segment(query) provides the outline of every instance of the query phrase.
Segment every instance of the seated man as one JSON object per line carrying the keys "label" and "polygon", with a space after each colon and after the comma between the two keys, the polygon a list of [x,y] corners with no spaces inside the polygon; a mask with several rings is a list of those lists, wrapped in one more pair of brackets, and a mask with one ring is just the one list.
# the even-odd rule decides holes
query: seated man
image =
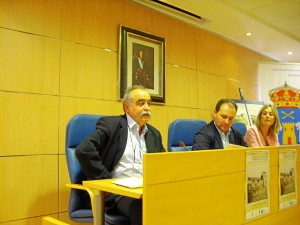
{"label": "seated man", "polygon": [[[161,152],[165,151],[162,142],[162,138],[160,132],[152,126],[147,123],[151,116],[151,107],[150,109],[151,100],[150,96],[142,86],[134,86],[127,89],[123,98],[123,105],[124,115],[116,116],[109,116],[100,118],[96,126],[96,130],[85,139],[76,149],[76,155],[83,170],[89,180],[95,179],[116,178],[123,177],[142,176],[142,157],[144,153]],[[142,225],[142,200],[123,196],[109,195],[105,201],[105,206],[111,210],[117,210],[118,213],[128,217],[132,225]]]}
{"label": "seated man", "polygon": [[232,144],[236,145],[247,146],[243,139],[243,137],[240,132],[232,128],[232,126],[237,110],[237,104],[233,100],[229,99],[222,99],[218,101],[213,112],[213,120],[205,126],[200,129],[195,135],[193,143],[193,150],[215,149],[219,149],[226,148],[227,144]]}

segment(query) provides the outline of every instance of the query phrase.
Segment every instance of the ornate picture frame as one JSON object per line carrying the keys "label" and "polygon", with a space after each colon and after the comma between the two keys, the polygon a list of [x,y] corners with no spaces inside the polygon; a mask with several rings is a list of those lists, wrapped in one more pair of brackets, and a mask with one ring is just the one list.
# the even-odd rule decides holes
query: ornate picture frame
{"label": "ornate picture frame", "polygon": [[151,96],[153,103],[165,103],[165,39],[148,33],[123,26],[120,27],[119,64],[119,90],[120,98],[122,98],[127,87],[135,85],[141,85],[145,87]]}

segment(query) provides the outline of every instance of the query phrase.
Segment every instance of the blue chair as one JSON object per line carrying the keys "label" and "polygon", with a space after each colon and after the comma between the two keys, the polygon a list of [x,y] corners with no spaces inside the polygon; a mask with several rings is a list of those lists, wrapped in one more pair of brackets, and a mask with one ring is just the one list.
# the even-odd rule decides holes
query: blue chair
{"label": "blue chair", "polygon": [[203,120],[197,119],[176,119],[169,125],[168,132],[168,150],[171,152],[183,151],[187,151],[192,150],[193,140],[196,132],[203,126],[207,124],[207,122]]}
{"label": "blue chair", "polygon": [[242,135],[244,138],[245,132],[246,134],[247,129],[246,125],[242,122],[234,122],[232,126],[233,128],[239,131]]}
{"label": "blue chair", "polygon": [[[71,184],[66,185],[71,188],[70,195],[68,212],[70,220],[77,222],[89,223],[93,222],[93,211],[94,195],[92,191],[82,185],[82,181],[86,179],[85,175],[81,169],[80,165],[76,157],[75,152],[76,147],[91,133],[96,129],[96,123],[100,117],[104,117],[100,115],[82,114],[78,114],[71,118],[67,126],[66,131],[66,158]],[[104,217],[105,219],[105,225],[129,225],[130,223],[126,217],[119,215],[105,213]],[[89,198],[91,205],[85,205],[86,198]]]}

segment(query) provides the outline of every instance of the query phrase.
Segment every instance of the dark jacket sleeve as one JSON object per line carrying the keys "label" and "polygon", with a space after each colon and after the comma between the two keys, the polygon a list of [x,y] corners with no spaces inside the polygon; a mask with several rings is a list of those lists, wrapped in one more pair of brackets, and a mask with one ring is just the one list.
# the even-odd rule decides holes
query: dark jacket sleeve
{"label": "dark jacket sleeve", "polygon": [[193,146],[192,149],[195,150],[201,150],[214,149],[215,147],[215,138],[214,133],[209,124],[208,124],[196,132],[193,142]]}
{"label": "dark jacket sleeve", "polygon": [[[96,125],[96,130],[92,133],[81,143],[76,147],[76,156],[80,164],[81,168],[87,177],[87,179],[104,179],[112,177],[111,173],[119,161],[125,150],[127,140],[128,130],[126,116],[113,116],[103,117],[99,119]],[[165,151],[162,142],[160,132],[150,125],[147,124],[148,130],[145,137],[147,149],[148,152],[158,152]]]}
{"label": "dark jacket sleeve", "polygon": [[[114,125],[114,121],[107,117],[103,117],[98,120],[96,126],[96,130],[92,133],[81,143],[77,146],[76,151],[76,156],[80,164],[81,168],[86,175],[88,179],[103,179],[112,177],[108,167],[113,159],[108,158],[108,149],[110,141],[110,136],[113,135],[112,122]],[[113,155],[109,156],[113,158]]]}
{"label": "dark jacket sleeve", "polygon": [[159,131],[155,128],[149,124],[147,124],[148,130],[148,131],[145,136],[145,140],[147,149],[147,153],[161,152],[165,152],[165,149],[162,143],[162,137]]}
{"label": "dark jacket sleeve", "polygon": [[[193,143],[193,150],[218,149],[223,149],[223,144],[220,136],[215,126],[213,121],[208,124],[200,129],[195,135]],[[229,143],[237,145],[245,146],[246,148],[246,145],[240,132],[232,128],[231,127],[231,131],[229,135]]]}
{"label": "dark jacket sleeve", "polygon": [[230,140],[228,141],[232,144],[238,145],[242,146],[247,147],[247,144],[246,144],[242,135],[239,131],[233,128],[231,128],[232,130],[231,129],[231,134],[229,136],[233,135],[231,136],[233,137],[229,137]]}

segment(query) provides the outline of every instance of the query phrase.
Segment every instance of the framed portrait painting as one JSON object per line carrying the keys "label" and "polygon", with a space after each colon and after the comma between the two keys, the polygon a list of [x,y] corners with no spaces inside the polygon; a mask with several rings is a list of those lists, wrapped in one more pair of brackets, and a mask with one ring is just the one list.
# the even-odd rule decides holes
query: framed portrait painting
{"label": "framed portrait painting", "polygon": [[135,85],[141,85],[145,87],[151,96],[153,103],[165,103],[165,39],[151,34],[123,26],[120,26],[120,45],[119,54],[120,58],[119,60],[120,64],[119,69],[119,84],[120,98],[122,98],[127,87]]}

